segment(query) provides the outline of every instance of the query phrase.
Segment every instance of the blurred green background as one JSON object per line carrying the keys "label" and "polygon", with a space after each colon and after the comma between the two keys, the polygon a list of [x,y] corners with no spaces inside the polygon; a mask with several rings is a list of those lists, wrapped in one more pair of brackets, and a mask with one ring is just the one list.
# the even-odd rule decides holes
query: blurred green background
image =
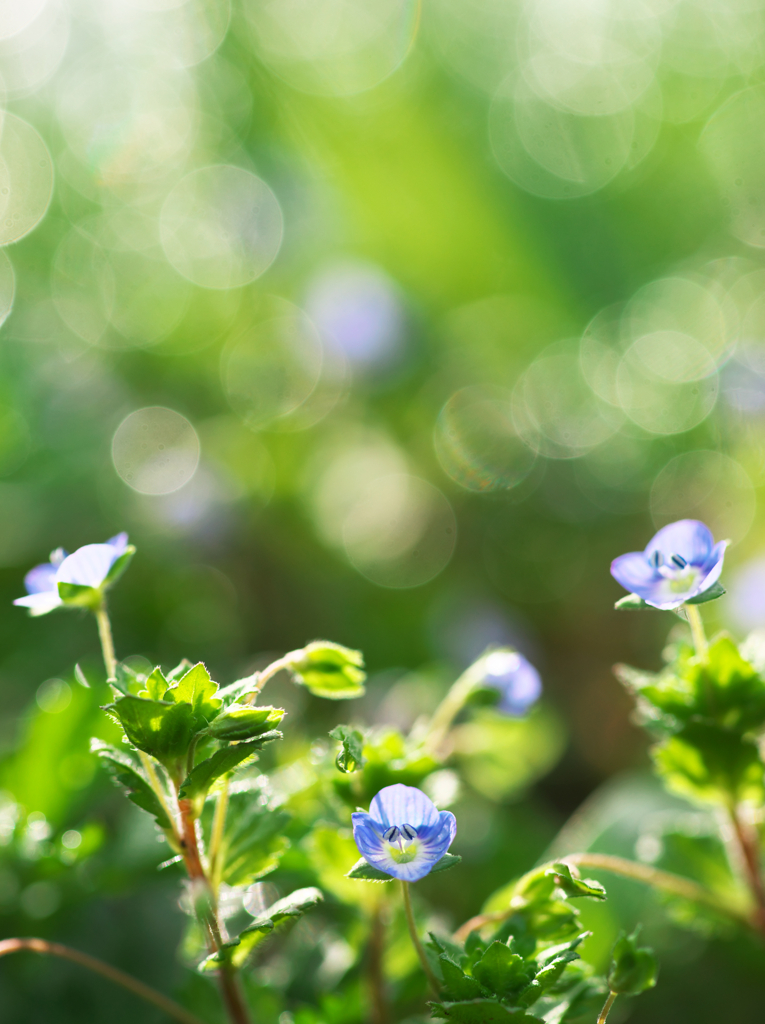
{"label": "blurred green background", "polygon": [[[765,476],[765,5],[759,0],[534,0],[269,0],[7,0],[0,12],[0,90],[6,97],[0,147],[0,594],[1,757],[0,902],[3,935],[41,933],[91,949],[154,983],[194,985],[174,959],[183,920],[174,908],[177,880],[155,872],[163,850],[95,768],[87,738],[104,727],[95,696],[72,681],[73,663],[100,672],[94,623],[70,613],[33,621],[11,605],[26,571],[61,544],[69,551],[126,529],[140,552],[111,601],[118,653],[172,666],[183,656],[203,660],[222,684],[319,635],[364,650],[371,677],[367,697],[357,705],[324,705],[279,682],[272,698],[288,707],[296,750],[347,718],[408,725],[488,643],[515,643],[541,670],[546,687],[546,752],[523,786],[504,767],[474,771],[455,805],[467,865],[459,898],[434,880],[430,892],[457,924],[496,888],[539,858],[568,817],[594,792],[581,819],[607,850],[632,855],[644,821],[680,810],[649,781],[644,737],[630,724],[630,703],[610,673],[617,659],[656,668],[672,616],[615,614],[610,559],[645,545],[656,527],[682,517],[701,518],[731,543],[723,581],[730,594],[704,615],[740,635],[765,621],[765,540],[758,500]],[[649,916],[664,965],[660,988],[624,1013],[636,1020],[752,1021],[762,996],[757,953],[669,928],[661,912],[627,885],[606,923],[606,947],[621,923]],[[59,964],[21,958],[0,966],[4,1021],[129,1021],[136,1013],[100,983]],[[27,815],[23,840],[10,842],[16,814]],[[464,736],[472,753],[489,739]]]}

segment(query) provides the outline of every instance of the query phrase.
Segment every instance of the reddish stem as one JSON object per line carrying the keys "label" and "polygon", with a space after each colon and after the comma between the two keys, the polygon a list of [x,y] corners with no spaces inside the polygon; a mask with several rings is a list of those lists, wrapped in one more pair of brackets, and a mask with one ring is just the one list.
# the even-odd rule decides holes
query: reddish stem
{"label": "reddish stem", "polygon": [[140,998],[155,1005],[182,1024],[205,1024],[200,1019],[169,998],[130,975],[92,956],[67,946],[37,938],[10,938],[0,942],[0,957],[11,953],[27,950],[59,957],[78,964],[94,972],[127,989]]}
{"label": "reddish stem", "polygon": [[754,915],[754,924],[765,935],[765,889],[761,872],[759,840],[756,830],[748,823],[742,820],[734,805],[730,810],[730,816],[748,882],[756,904],[756,911]]}

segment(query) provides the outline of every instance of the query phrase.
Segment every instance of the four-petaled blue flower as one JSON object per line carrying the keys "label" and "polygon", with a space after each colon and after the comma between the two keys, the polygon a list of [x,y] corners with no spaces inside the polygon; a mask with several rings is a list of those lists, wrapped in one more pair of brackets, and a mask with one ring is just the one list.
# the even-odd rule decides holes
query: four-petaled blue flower
{"label": "four-petaled blue flower", "polygon": [[68,599],[61,596],[59,584],[70,585],[75,588],[89,588],[85,595],[93,594],[94,601],[99,592],[115,580],[121,568],[115,564],[133,549],[128,546],[128,535],[123,532],[104,543],[85,545],[70,555],[60,548],[52,552],[49,563],[36,566],[24,578],[27,596],[17,599],[12,603],[29,609],[31,615],[36,616],[45,614],[65,604],[92,604],[88,595],[84,601],[75,597]]}
{"label": "four-petaled blue flower", "polygon": [[611,574],[627,590],[643,599],[647,604],[662,610],[674,609],[705,592],[716,583],[722,571],[725,550],[730,541],[724,540],[715,545],[712,533],[706,525],[696,520],[682,520],[663,527],[650,541],[644,552],[633,552],[619,556],[611,564]]}
{"label": "four-petaled blue flower", "polygon": [[510,650],[496,650],[486,656],[484,662],[484,675],[481,686],[498,690],[501,695],[496,705],[497,710],[511,716],[522,716],[539,697],[542,691],[542,685],[539,673],[529,661],[516,651]]}
{"label": "four-petaled blue flower", "polygon": [[369,813],[357,812],[352,815],[354,839],[364,859],[372,866],[396,878],[409,882],[417,881],[427,875],[447,851],[456,834],[456,819],[450,811],[439,811],[427,796],[419,789],[401,784],[384,787],[371,801]]}

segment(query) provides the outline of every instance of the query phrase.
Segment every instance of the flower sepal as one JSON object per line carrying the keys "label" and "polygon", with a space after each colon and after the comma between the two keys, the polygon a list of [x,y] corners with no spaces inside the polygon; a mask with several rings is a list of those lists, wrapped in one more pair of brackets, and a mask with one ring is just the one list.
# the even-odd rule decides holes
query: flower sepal
{"label": "flower sepal", "polygon": [[636,610],[650,610],[657,611],[658,609],[648,603],[636,594],[631,593],[617,601],[614,606],[615,610],[624,610],[629,611]]}
{"label": "flower sepal", "polygon": [[715,600],[723,596],[726,592],[725,588],[717,581],[707,590],[693,598],[688,599],[684,604],[689,604],[696,605]]}
{"label": "flower sepal", "polygon": [[100,606],[103,600],[103,589],[71,583],[58,582],[58,593],[62,603],[68,606],[84,607],[90,610],[95,610]]}
{"label": "flower sepal", "polygon": [[[349,879],[377,882],[389,882],[395,880],[393,876],[374,867],[362,857],[345,876]],[[461,862],[462,856],[446,853],[430,870],[430,874],[448,869],[457,865]]]}

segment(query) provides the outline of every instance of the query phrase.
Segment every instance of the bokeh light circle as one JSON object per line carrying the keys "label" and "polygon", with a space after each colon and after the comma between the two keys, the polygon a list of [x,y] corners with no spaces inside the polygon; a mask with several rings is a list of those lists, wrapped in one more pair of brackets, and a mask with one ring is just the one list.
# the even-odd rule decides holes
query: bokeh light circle
{"label": "bokeh light circle", "polygon": [[0,40],[5,40],[13,37],[22,32],[32,24],[42,12],[46,5],[46,0],[1,0],[0,5]]}
{"label": "bokeh light circle", "polygon": [[4,323],[12,311],[15,293],[15,276],[12,264],[6,252],[0,252],[0,326]]}
{"label": "bokeh light circle", "polygon": [[118,427],[112,440],[112,458],[116,471],[126,484],[139,493],[149,495],[162,495],[177,491],[194,476],[199,462],[200,448],[198,436],[190,422],[178,412],[164,407],[141,408],[129,414]]}
{"label": "bokeh light circle", "polygon": [[698,450],[677,455],[656,476],[651,490],[650,505],[653,520],[657,528],[683,518],[700,519],[708,525],[717,540],[729,539],[736,543],[747,534],[754,520],[756,509],[756,494],[750,477],[740,464],[722,453],[708,450]]}
{"label": "bokeh light circle", "polygon": [[230,165],[213,165],[190,172],[173,188],[163,206],[160,221],[161,239],[167,258],[179,273],[201,287],[213,289],[224,289],[240,287],[260,277],[274,261],[281,246],[283,227],[281,208],[273,192],[260,178],[243,168]]}
{"label": "bokeh light circle", "polygon": [[564,459],[577,457],[606,440],[618,429],[622,420],[619,412],[601,402],[589,386],[581,368],[578,341],[565,341],[552,344],[532,363],[519,380],[513,392],[513,420],[519,436],[537,452],[548,457]]}
{"label": "bokeh light circle", "polygon": [[434,432],[434,446],[440,464],[449,477],[467,490],[483,492],[511,489],[526,479],[535,462],[536,452],[519,438],[513,423],[512,412],[512,393],[501,388],[489,386],[472,386],[455,392],[444,405],[439,415]]}
{"label": "bokeh light circle", "polygon": [[427,481],[406,472],[376,479],[368,485],[350,510],[343,525],[343,542],[348,559],[361,574],[377,585],[393,589],[407,589],[423,585],[437,576],[450,561],[456,544],[457,526],[453,510],[444,495]]}
{"label": "bokeh light circle", "polygon": [[323,356],[321,340],[313,322],[299,309],[284,301],[282,314],[256,323],[234,339],[222,354],[221,375],[224,390],[232,407],[246,425],[254,430],[268,427],[299,409],[312,394],[321,377]]}
{"label": "bokeh light circle", "polygon": [[[667,374],[682,372],[686,360],[670,358],[668,362],[658,355],[655,336],[644,343],[640,338],[629,348],[620,361],[616,377],[616,386],[621,408],[632,421],[651,434],[674,434],[686,431],[702,422],[711,412],[716,402],[719,389],[719,381],[717,373],[698,380],[675,382]],[[661,375],[656,372],[657,368],[662,369]]]}
{"label": "bokeh light circle", "polygon": [[46,213],[53,193],[54,173],[51,156],[42,138],[32,126],[14,115],[6,113],[2,116],[0,140],[0,245],[5,245],[18,241],[34,229]]}
{"label": "bokeh light circle", "polygon": [[246,12],[252,29],[254,43],[260,57],[276,74],[301,91],[323,95],[353,95],[375,87],[391,75],[402,63],[409,51],[417,29],[420,0],[271,0],[270,4],[254,3],[247,5]]}

